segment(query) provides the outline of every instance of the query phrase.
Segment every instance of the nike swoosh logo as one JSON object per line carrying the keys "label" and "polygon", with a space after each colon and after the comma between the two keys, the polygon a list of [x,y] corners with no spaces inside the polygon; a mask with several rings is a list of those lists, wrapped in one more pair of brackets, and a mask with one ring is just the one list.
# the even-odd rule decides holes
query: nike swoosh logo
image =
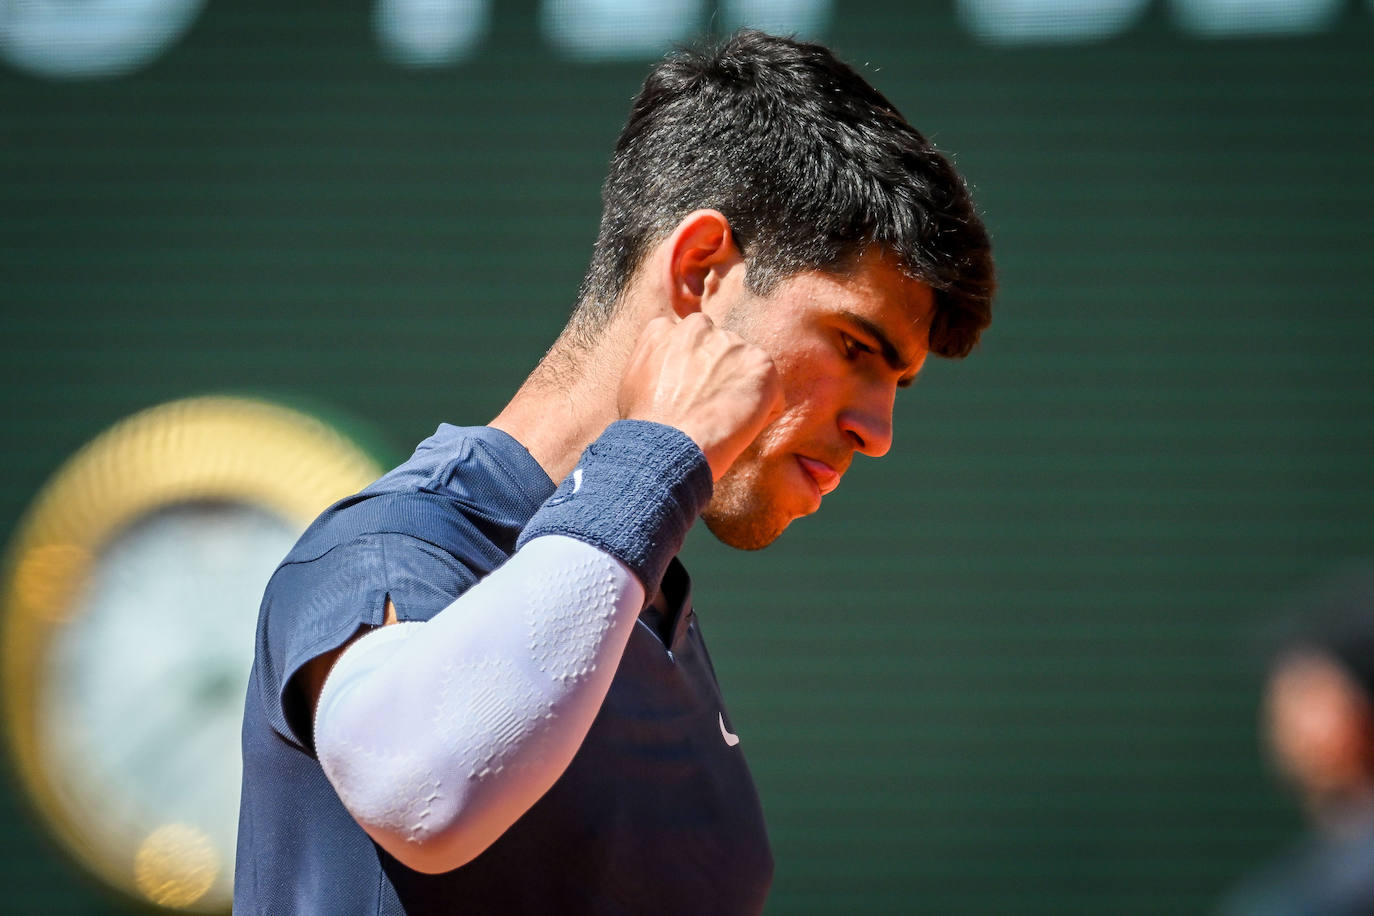
{"label": "nike swoosh logo", "polygon": [[580,489],[582,485],[583,473],[583,469],[578,468],[573,471],[573,494],[577,493]]}
{"label": "nike swoosh logo", "polygon": [[727,730],[723,719],[723,713],[718,714],[721,733],[727,746],[733,747],[739,744],[740,739],[737,735],[732,733]]}

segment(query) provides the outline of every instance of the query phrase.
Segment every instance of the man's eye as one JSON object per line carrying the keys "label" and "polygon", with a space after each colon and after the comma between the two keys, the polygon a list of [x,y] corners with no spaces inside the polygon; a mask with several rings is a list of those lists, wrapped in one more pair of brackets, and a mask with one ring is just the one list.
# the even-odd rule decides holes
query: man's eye
{"label": "man's eye", "polygon": [[855,358],[860,354],[872,353],[875,352],[871,347],[857,340],[846,334],[841,335],[846,358],[851,359]]}

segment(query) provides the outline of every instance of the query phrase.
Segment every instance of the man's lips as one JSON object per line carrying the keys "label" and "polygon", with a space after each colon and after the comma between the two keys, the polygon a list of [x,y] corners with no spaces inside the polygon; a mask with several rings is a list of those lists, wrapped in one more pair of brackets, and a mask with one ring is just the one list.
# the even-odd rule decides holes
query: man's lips
{"label": "man's lips", "polygon": [[797,459],[800,465],[816,483],[822,496],[831,492],[840,484],[841,474],[825,462],[799,455]]}

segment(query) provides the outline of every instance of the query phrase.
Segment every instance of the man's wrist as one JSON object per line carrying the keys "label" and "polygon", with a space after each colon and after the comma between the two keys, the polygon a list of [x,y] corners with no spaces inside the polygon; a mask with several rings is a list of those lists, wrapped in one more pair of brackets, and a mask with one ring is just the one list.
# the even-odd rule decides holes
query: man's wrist
{"label": "man's wrist", "polygon": [[667,565],[680,548],[688,530],[709,501],[713,490],[711,469],[701,449],[688,435],[673,427],[649,421],[623,420],[611,424],[584,452],[576,467],[532,518],[520,536],[519,544],[544,534],[563,534],[596,546],[620,560],[640,578],[648,595],[655,593]]}

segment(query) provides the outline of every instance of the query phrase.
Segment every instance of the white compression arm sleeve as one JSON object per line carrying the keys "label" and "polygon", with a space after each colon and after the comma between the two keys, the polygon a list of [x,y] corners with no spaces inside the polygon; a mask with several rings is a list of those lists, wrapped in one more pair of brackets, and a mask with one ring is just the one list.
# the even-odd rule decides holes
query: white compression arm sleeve
{"label": "white compression arm sleeve", "polygon": [[410,868],[431,873],[453,869],[471,860],[491,844],[552,786],[572,761],[603,701],[646,595],[639,578],[615,557],[578,539],[552,534],[532,538],[502,566],[426,623],[396,623],[365,634],[339,656],[321,692],[315,716],[316,755],[346,808],[377,843]]}

